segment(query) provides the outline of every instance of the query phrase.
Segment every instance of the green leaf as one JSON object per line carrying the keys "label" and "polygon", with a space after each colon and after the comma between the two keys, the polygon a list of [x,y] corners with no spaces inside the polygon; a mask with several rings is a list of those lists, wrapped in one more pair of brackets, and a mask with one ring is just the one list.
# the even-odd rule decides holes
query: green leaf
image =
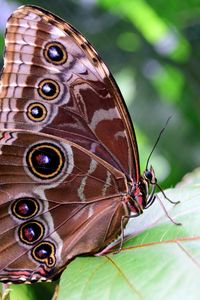
{"label": "green leaf", "polygon": [[57,282],[53,283],[47,283],[27,284],[22,284],[14,285],[14,284],[9,287],[10,291],[10,300],[36,300],[40,299],[44,300],[48,300],[52,299],[56,283]]}
{"label": "green leaf", "polygon": [[166,191],[168,197],[172,200],[182,202],[177,205],[171,205],[159,195],[169,214],[176,222],[181,222],[182,226],[174,225],[169,219],[160,205],[160,201],[156,201],[142,216],[132,219],[129,225],[129,230],[132,229],[132,234],[136,236],[124,243],[122,251],[118,254],[110,254],[105,256],[95,257],[80,257],[71,262],[62,275],[60,283],[60,289],[58,300],[80,300],[78,299],[97,300],[101,299],[108,300],[114,299],[117,300],[123,297],[127,300],[140,299],[146,299],[150,300],[161,299],[184,299],[188,294],[191,300],[200,299],[200,263],[199,259],[200,255],[200,190],[196,185],[191,185]]}
{"label": "green leaf", "polygon": [[178,187],[182,187],[190,185],[197,187],[200,187],[200,167],[197,168],[192,172],[185,175],[180,183],[177,184]]}

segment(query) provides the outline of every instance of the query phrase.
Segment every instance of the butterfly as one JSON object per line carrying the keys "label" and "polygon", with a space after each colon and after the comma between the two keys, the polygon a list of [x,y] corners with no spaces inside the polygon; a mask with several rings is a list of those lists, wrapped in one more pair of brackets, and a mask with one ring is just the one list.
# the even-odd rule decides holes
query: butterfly
{"label": "butterfly", "polygon": [[0,281],[17,283],[45,281],[56,278],[71,260],[79,255],[96,253],[103,249],[121,234],[131,216],[138,216],[155,201],[156,176],[152,167],[141,176],[139,162],[138,149],[134,129],[121,93],[108,69],[91,45],[79,32],[66,22],[42,8],[31,6],[22,6],[15,11],[8,20],[6,30],[4,64],[1,77],[0,105],[0,238],[2,242],[0,249]]}

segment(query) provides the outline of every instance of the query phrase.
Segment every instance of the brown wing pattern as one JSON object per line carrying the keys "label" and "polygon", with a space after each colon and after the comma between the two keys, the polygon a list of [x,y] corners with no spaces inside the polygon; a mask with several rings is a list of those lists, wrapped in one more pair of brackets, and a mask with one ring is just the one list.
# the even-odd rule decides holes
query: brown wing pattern
{"label": "brown wing pattern", "polygon": [[[124,105],[122,97],[107,68],[96,52],[84,37],[70,25],[50,13],[34,7],[27,6],[18,9],[10,18],[7,25],[5,61],[1,82],[1,108],[0,119],[2,128],[15,128],[43,132],[60,137],[73,142],[94,153],[124,173],[128,179],[136,182],[139,178],[138,154],[133,130],[130,119]],[[57,64],[51,62],[44,56],[50,43],[54,42],[63,44],[66,57],[63,63]],[[46,80],[57,83],[59,91],[55,98],[51,100],[38,92],[41,88],[41,82]],[[30,117],[30,107],[36,102],[43,106],[46,112],[44,120],[38,121]]]}
{"label": "brown wing pattern", "polygon": [[[45,280],[56,276],[69,261],[76,255],[86,253],[94,253],[101,249],[111,241],[119,234],[121,229],[118,222],[126,212],[121,202],[122,195],[128,191],[124,178],[120,172],[112,168],[100,159],[96,157],[92,157],[88,151],[83,152],[81,148],[69,142],[56,139],[43,134],[29,133],[21,131],[6,131],[1,134],[0,143],[1,152],[0,159],[0,240],[4,241],[0,249],[0,280],[17,282]],[[37,164],[31,165],[31,160],[38,161],[37,157],[41,159],[41,154],[47,155],[46,149],[37,154],[36,159],[31,149],[35,149],[39,145],[48,146],[63,153],[57,174],[50,178],[38,178],[44,175],[43,165],[38,163],[40,168],[35,168]],[[49,245],[50,258],[42,260],[37,251],[38,247],[43,247]],[[48,175],[56,171],[47,169]],[[28,216],[26,209],[27,204],[29,207]]]}

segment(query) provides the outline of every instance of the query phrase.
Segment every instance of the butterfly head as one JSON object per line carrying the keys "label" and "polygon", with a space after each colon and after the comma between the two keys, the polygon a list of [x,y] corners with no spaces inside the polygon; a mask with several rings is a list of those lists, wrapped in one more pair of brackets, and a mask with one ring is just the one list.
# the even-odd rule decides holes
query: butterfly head
{"label": "butterfly head", "polygon": [[150,166],[150,169],[146,169],[144,172],[143,177],[147,182],[149,186],[149,184],[153,185],[156,185],[157,181],[155,174],[155,172],[152,166]]}

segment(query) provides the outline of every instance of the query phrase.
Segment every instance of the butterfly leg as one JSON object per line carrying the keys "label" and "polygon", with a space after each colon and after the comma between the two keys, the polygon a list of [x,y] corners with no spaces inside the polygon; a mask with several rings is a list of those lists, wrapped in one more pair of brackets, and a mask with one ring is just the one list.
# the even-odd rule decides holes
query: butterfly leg
{"label": "butterfly leg", "polygon": [[167,200],[171,203],[176,205],[176,204],[180,203],[180,201],[174,202],[168,198],[162,189],[157,183],[156,181],[154,184],[152,182],[153,187],[152,191],[147,201],[147,205],[145,206],[145,210],[146,209],[152,205],[156,198],[156,197],[158,198],[161,205],[166,215],[171,221],[173,224],[178,225],[182,225],[182,224],[173,220],[168,213],[165,207],[160,199],[156,193],[155,195],[155,189],[157,185],[158,187],[166,200]]}
{"label": "butterfly leg", "polygon": [[124,235],[124,223],[128,223],[125,221],[134,218],[142,213],[143,213],[143,211],[141,212],[136,215],[135,214],[133,215],[126,215],[122,216],[121,221],[121,232],[120,241],[119,248],[112,254],[118,254],[122,249],[124,241],[125,236]]}
{"label": "butterfly leg", "polygon": [[156,185],[160,191],[163,195],[165,199],[169,201],[170,203],[175,204],[175,205],[180,203],[180,201],[173,201],[167,197],[163,190],[162,189],[158,184],[157,182]]}
{"label": "butterfly leg", "polygon": [[180,226],[183,224],[179,222],[177,222],[168,214],[168,213],[164,205],[161,200],[158,196],[159,195],[157,195],[159,202],[163,209],[166,215],[170,220],[173,224]]}

